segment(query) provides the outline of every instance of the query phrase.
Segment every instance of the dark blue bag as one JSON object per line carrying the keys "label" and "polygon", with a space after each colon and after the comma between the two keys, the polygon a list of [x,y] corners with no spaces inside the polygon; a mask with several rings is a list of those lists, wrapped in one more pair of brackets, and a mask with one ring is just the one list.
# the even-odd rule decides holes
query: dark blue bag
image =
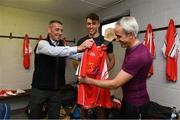
{"label": "dark blue bag", "polygon": [[2,120],[6,119],[4,120],[10,119],[10,105],[5,103],[0,103],[0,119],[4,119]]}
{"label": "dark blue bag", "polygon": [[78,119],[76,120],[80,119],[80,111],[81,111],[78,105],[76,103],[71,111],[70,115],[71,119]]}

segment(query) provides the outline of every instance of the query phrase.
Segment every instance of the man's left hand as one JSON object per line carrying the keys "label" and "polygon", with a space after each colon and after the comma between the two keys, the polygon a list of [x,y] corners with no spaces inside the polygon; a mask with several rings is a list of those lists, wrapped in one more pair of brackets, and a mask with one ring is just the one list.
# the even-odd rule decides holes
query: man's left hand
{"label": "man's left hand", "polygon": [[78,76],[78,79],[79,83],[84,83],[89,84],[90,82],[87,76],[84,77]]}

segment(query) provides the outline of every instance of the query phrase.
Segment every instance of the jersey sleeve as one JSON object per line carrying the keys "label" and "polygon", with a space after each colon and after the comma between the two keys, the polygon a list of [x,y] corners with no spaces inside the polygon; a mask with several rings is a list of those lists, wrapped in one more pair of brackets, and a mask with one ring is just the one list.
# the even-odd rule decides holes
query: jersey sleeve
{"label": "jersey sleeve", "polygon": [[179,52],[180,50],[180,44],[178,34],[176,32],[175,37],[175,41],[169,53],[169,56],[172,58],[175,56],[177,51]]}
{"label": "jersey sleeve", "polygon": [[107,48],[106,52],[107,50],[107,55],[109,53],[113,53],[113,46],[112,42],[108,44]]}
{"label": "jersey sleeve", "polygon": [[83,43],[82,40],[83,39],[79,39],[77,43],[77,46],[81,45]]}

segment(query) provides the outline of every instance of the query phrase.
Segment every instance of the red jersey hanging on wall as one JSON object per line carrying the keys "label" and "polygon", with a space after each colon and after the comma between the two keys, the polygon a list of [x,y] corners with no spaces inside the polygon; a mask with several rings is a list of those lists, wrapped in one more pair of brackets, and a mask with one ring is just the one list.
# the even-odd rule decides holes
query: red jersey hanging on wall
{"label": "red jersey hanging on wall", "polygon": [[[108,72],[106,60],[106,52],[102,46],[100,47],[99,45],[97,48],[96,44],[92,44],[94,45],[89,49],[85,50],[85,51],[82,58],[79,75],[82,76],[86,76],[99,80],[107,80],[108,78]],[[82,107],[87,108],[93,108],[98,106],[102,107],[109,108],[112,106],[109,89],[105,89],[99,88],[95,86],[84,84],[80,84],[78,90],[78,104],[82,105]]]}
{"label": "red jersey hanging on wall", "polygon": [[[152,29],[152,25],[150,24],[148,24],[147,29],[145,35],[144,41],[144,45],[148,48],[153,59],[155,58],[155,49],[154,38],[154,34]],[[149,71],[149,75],[153,75],[154,73],[154,71],[153,64],[152,64]]]}
{"label": "red jersey hanging on wall", "polygon": [[28,35],[26,34],[24,38],[23,47],[23,65],[25,69],[29,69],[30,65],[30,55],[29,42]]}
{"label": "red jersey hanging on wall", "polygon": [[177,63],[178,55],[178,51],[180,51],[180,44],[178,36],[174,23],[175,22],[171,19],[169,23],[168,29],[166,33],[166,38],[164,42],[164,45],[162,49],[163,53],[166,58],[166,76],[167,80],[173,81],[177,81]]}

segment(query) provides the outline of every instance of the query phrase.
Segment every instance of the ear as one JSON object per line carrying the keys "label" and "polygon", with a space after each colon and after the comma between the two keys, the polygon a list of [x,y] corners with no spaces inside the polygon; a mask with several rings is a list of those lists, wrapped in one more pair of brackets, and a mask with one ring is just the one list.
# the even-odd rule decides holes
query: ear
{"label": "ear", "polygon": [[48,29],[48,33],[51,33],[51,29],[49,25]]}
{"label": "ear", "polygon": [[133,37],[132,33],[130,36],[131,40]]}
{"label": "ear", "polygon": [[98,29],[100,26],[100,22],[98,22]]}
{"label": "ear", "polygon": [[135,35],[131,32],[127,34],[129,35],[128,36],[132,39],[134,36]]}

